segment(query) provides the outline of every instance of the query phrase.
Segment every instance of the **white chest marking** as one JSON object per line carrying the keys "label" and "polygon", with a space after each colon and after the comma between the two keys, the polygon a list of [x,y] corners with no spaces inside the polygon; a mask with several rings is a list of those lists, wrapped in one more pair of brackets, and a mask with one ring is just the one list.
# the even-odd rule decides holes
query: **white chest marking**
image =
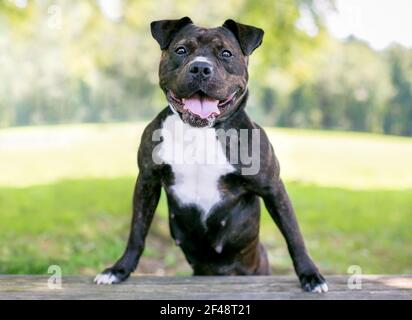
{"label": "white chest marking", "polygon": [[209,212],[212,207],[221,200],[221,196],[218,186],[218,181],[222,176],[235,170],[233,166],[229,163],[222,149],[222,146],[216,137],[216,131],[212,128],[194,128],[187,124],[183,123],[178,115],[172,114],[164,121],[161,133],[163,141],[159,147],[159,153],[160,159],[171,166],[175,179],[174,184],[171,188],[174,194],[183,205],[195,204],[203,210],[203,218],[206,219]]}

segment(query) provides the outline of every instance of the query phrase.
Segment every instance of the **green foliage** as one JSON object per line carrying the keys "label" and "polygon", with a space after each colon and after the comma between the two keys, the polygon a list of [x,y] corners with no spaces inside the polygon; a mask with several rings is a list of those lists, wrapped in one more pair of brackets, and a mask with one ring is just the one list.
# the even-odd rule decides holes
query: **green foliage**
{"label": "green foliage", "polygon": [[[92,0],[77,2],[62,0],[57,3],[57,14],[54,1],[31,1],[31,6],[17,10],[11,3],[6,8],[0,8],[3,16],[10,17],[12,9],[25,14],[18,19],[8,19],[11,27],[0,30],[0,50],[8,53],[0,63],[1,72],[0,81],[6,85],[0,88],[0,126],[49,123],[120,120],[153,117],[165,104],[157,85],[157,67],[160,54],[158,46],[150,36],[149,23],[153,20],[178,17],[189,15],[200,25],[214,26],[222,24],[229,17],[266,28],[266,35],[263,49],[256,51],[252,60],[252,72],[266,70],[268,75],[279,67],[287,68],[292,60],[292,53],[308,45],[315,48],[315,42],[304,32],[296,28],[295,24],[300,16],[299,6],[310,2],[306,1],[264,1],[258,5],[250,0],[212,1],[123,1],[124,5],[121,18],[113,20],[106,16],[97,1]],[[269,80],[265,77],[250,85],[258,88]],[[272,14],[261,15],[265,9]]]}
{"label": "green foliage", "polygon": [[279,124],[285,126],[328,128],[336,128],[354,131],[360,131],[383,132],[384,108],[388,103],[393,91],[388,67],[384,60],[365,44],[354,39],[350,39],[344,43],[340,43],[330,40],[330,42],[318,56],[313,59],[313,66],[318,70],[310,80],[302,83],[291,93],[289,102],[279,115]]}
{"label": "green foliage", "polygon": [[387,50],[386,55],[390,70],[390,74],[394,89],[394,94],[390,100],[388,106],[385,110],[384,125],[384,133],[412,136],[412,52],[400,46],[395,46]]}
{"label": "green foliage", "polygon": [[123,121],[133,119],[150,119],[166,104],[157,84],[157,70],[160,53],[157,45],[150,35],[149,24],[152,20],[190,16],[198,24],[208,26],[221,25],[225,19],[231,18],[264,28],[265,35],[262,47],[255,51],[250,59],[250,86],[252,93],[248,110],[256,120],[265,124],[309,128],[326,128],[387,133],[412,136],[412,109],[411,50],[397,46],[381,52],[374,51],[365,44],[355,39],[339,42],[329,36],[324,26],[324,17],[334,9],[333,1],[297,0],[233,0],[223,1],[182,0],[166,1],[123,0],[119,17],[110,17],[97,0],[77,1],[33,1],[24,8],[17,8],[12,0],[0,3],[0,52],[7,52],[0,58],[0,127],[48,123]]}

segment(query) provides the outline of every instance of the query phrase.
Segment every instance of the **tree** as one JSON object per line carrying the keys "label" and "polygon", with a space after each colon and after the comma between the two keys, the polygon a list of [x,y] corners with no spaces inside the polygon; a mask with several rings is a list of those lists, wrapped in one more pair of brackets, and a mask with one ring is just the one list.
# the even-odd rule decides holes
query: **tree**
{"label": "tree", "polygon": [[394,95],[385,108],[384,123],[384,133],[403,135],[412,136],[412,52],[409,50],[398,45],[396,45],[388,49],[385,53],[386,58],[390,68],[390,73],[392,84],[394,87]]}
{"label": "tree", "polygon": [[[301,113],[301,118],[305,115],[312,115],[306,117],[305,126],[310,123],[315,127],[340,129],[360,131],[371,131],[378,132],[382,131],[383,110],[392,94],[392,89],[387,66],[384,59],[365,44],[352,38],[341,44],[335,40],[331,39],[328,45],[324,47],[317,57],[312,61],[317,71],[312,79],[304,83],[293,92],[289,108]],[[285,123],[286,126],[294,123]]]}

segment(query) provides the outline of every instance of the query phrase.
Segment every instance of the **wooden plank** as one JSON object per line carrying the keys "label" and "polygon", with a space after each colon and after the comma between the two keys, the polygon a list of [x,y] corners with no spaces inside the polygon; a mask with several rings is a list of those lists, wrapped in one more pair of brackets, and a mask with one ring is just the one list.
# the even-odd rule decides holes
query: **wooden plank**
{"label": "wooden plank", "polygon": [[412,275],[374,276],[362,276],[362,290],[350,290],[347,284],[349,276],[327,276],[329,292],[325,294],[313,294],[301,292],[296,276],[267,276],[217,277],[168,277],[134,276],[122,284],[109,286],[98,286],[92,283],[92,277],[78,276],[68,276],[62,278],[62,289],[48,289],[48,277],[42,276],[12,275],[0,275],[0,299],[159,299],[163,300],[186,299],[198,299],[213,300],[228,299],[232,300],[255,299],[357,299],[405,299],[412,300]]}

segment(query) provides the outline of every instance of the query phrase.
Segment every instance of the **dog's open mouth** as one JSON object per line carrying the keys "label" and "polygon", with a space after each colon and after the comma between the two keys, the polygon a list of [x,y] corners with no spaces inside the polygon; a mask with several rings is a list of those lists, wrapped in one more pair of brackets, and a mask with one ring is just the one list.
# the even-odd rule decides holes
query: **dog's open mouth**
{"label": "dog's open mouth", "polygon": [[178,106],[181,111],[186,110],[202,119],[207,119],[211,117],[216,117],[222,113],[225,107],[229,105],[235,98],[236,92],[232,94],[227,98],[223,100],[217,100],[205,94],[201,91],[199,91],[189,97],[185,98],[177,98],[175,94],[171,91],[169,91],[170,98],[173,102],[173,104]]}

